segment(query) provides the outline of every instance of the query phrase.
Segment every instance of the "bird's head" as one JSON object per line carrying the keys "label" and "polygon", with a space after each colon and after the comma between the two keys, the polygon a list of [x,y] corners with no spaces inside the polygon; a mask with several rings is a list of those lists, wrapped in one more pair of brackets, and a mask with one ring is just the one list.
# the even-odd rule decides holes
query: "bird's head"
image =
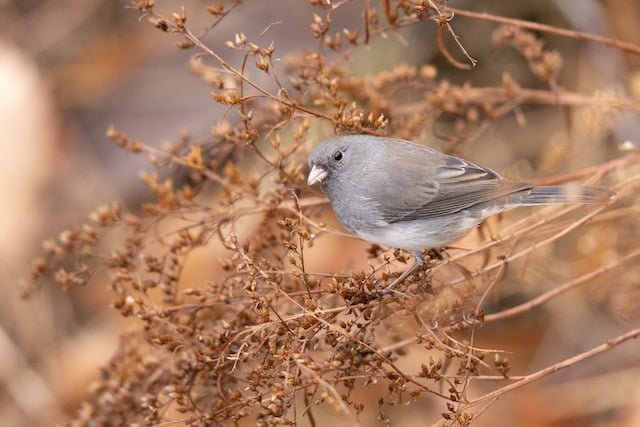
{"label": "bird's head", "polygon": [[353,139],[357,137],[339,137],[326,140],[315,147],[308,159],[310,170],[307,181],[308,185],[313,185],[320,182],[323,186],[337,178],[343,170],[345,170],[352,161],[355,154],[357,142]]}

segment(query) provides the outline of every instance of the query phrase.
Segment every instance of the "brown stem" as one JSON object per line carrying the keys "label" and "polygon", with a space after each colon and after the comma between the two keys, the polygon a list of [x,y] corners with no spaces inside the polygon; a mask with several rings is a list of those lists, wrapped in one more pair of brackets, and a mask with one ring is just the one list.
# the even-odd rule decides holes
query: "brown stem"
{"label": "brown stem", "polygon": [[580,354],[573,356],[526,376],[522,379],[516,382],[507,385],[475,399],[469,401],[467,405],[474,405],[500,396],[508,392],[523,386],[581,362],[605,352],[629,340],[634,339],[640,336],[640,328],[636,328],[609,340],[602,344]]}
{"label": "brown stem", "polygon": [[298,104],[287,100],[281,97],[275,95],[258,85],[246,77],[242,72],[231,66],[214,51],[206,45],[188,29],[185,27],[181,29],[181,31],[185,37],[200,49],[220,63],[221,66],[226,70],[244,81],[266,97],[280,104],[308,114],[317,117],[332,121],[331,117],[323,113],[309,109]]}
{"label": "brown stem", "polygon": [[454,13],[455,15],[475,19],[488,21],[506,25],[510,25],[518,27],[532,30],[585,41],[600,43],[606,46],[613,47],[632,54],[640,55],[640,46],[635,44],[603,36],[572,30],[565,29],[545,24],[523,20],[499,16],[484,12],[475,12],[456,8],[448,7],[447,10]]}
{"label": "brown stem", "polygon": [[560,294],[585,283],[614,269],[635,258],[640,256],[640,247],[614,262],[569,281],[560,286],[554,288],[525,303],[513,307],[496,313],[490,314],[485,316],[484,321],[489,322],[497,321],[502,319],[520,314],[544,303]]}
{"label": "brown stem", "polygon": [[459,61],[449,52],[446,46],[443,35],[443,26],[438,24],[436,27],[436,43],[438,48],[440,52],[450,64],[457,68],[467,70],[471,69],[473,65],[466,64]]}
{"label": "brown stem", "polygon": [[[472,87],[465,90],[466,103],[482,102],[488,99],[492,99],[496,102],[521,104],[544,105],[566,106],[575,107],[604,107],[624,111],[640,112],[640,103],[628,99],[604,98],[561,90],[553,92],[546,90],[518,88],[514,94],[509,93],[501,87]],[[418,110],[428,105],[423,101],[416,103],[409,103],[397,106],[395,113],[406,114],[414,113]]]}

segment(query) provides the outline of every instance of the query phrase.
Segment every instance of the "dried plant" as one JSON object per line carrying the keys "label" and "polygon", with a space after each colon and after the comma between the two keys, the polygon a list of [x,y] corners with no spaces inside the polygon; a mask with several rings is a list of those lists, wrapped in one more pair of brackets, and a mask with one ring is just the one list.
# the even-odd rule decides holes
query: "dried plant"
{"label": "dried plant", "polygon": [[[483,349],[473,343],[481,325],[503,321],[541,305],[560,294],[626,268],[627,290],[637,292],[640,223],[629,213],[637,214],[638,152],[629,152],[602,163],[538,181],[548,183],[579,181],[616,188],[620,196],[606,206],[551,208],[511,222],[503,220],[473,238],[471,249],[451,249],[445,260],[434,256],[398,288],[410,298],[386,295],[378,291],[400,274],[409,254],[372,245],[367,252],[370,269],[325,273],[309,270],[307,262],[309,249],[326,235],[349,236],[327,223],[328,200],[305,186],[306,156],[313,144],[334,132],[390,135],[424,142],[438,126],[449,129],[443,149],[464,152],[501,116],[523,117],[522,106],[588,107],[607,115],[640,110],[640,104],[620,96],[587,95],[568,91],[559,86],[560,54],[548,49],[529,29],[585,40],[604,39],[545,26],[532,28],[525,22],[449,8],[444,1],[401,0],[363,3],[361,28],[333,29],[333,18],[351,1],[308,0],[315,13],[310,28],[319,45],[313,52],[278,52],[279,47],[268,40],[269,28],[252,41],[240,29],[227,40],[225,48],[242,53],[238,65],[228,62],[190,29],[187,10],[182,8],[168,17],[157,12],[153,0],[138,0],[129,5],[158,30],[180,37],[178,47],[195,51],[189,68],[211,86],[211,98],[226,109],[207,138],[184,137],[160,150],[111,127],[107,136],[122,149],[147,157],[156,170],[141,177],[156,198],[133,214],[112,203],[98,208],[85,222],[44,243],[44,255],[36,260],[27,292],[52,279],[65,290],[108,274],[116,311],[139,320],[140,330],[125,335],[70,425],[215,425],[248,417],[259,425],[316,424],[318,407],[330,407],[355,421],[365,411],[375,410],[379,421],[389,423],[389,408],[430,398],[441,408],[433,420],[448,425],[470,425],[497,397],[594,356],[640,335],[635,328],[591,349],[527,375],[511,376],[509,356],[500,349]],[[476,63],[454,30],[466,17],[507,24],[494,32],[495,45],[515,47],[530,70],[548,89],[526,89],[505,71],[499,87],[456,84],[439,77],[436,65],[400,65],[364,78],[350,72],[349,56],[368,48],[375,55],[374,39],[393,35],[403,44],[403,28],[429,20],[438,28],[437,48],[451,65],[468,69]],[[501,311],[485,313],[486,297],[499,288],[505,277],[520,278],[530,273],[529,259],[558,266],[550,247],[564,239],[575,228],[597,238],[612,229],[627,230],[605,248],[608,256],[596,257],[596,267],[568,278],[535,298]],[[220,245],[219,276],[207,283],[185,282],[183,272],[189,256],[203,245]],[[212,16],[211,33],[224,18],[250,5],[237,0],[213,4],[205,10]],[[357,394],[369,385],[377,396],[377,408],[370,408]],[[470,393],[472,380],[497,384],[487,391]],[[418,354],[415,367],[401,363],[407,353]],[[603,40],[615,49],[638,49],[613,40]],[[247,221],[257,225],[248,232]]]}

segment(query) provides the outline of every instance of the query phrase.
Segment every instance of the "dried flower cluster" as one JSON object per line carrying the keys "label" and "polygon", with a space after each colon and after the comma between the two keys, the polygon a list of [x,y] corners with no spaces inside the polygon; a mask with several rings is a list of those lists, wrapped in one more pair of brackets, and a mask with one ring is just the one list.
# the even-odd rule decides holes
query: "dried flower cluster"
{"label": "dried flower cluster", "polygon": [[[623,213],[634,206],[629,191],[638,185],[632,168],[639,160],[637,153],[554,179],[556,183],[584,179],[616,187],[621,196],[609,205],[594,208],[566,207],[531,216],[502,229],[498,235],[465,251],[452,250],[445,260],[434,255],[398,288],[411,298],[384,295],[379,292],[408,260],[408,254],[372,246],[367,253],[373,266],[369,270],[327,274],[308,270],[305,253],[324,234],[343,234],[324,222],[327,201],[304,186],[306,155],[313,143],[329,133],[369,133],[421,140],[439,123],[449,124],[448,150],[461,149],[482,134],[493,121],[527,104],[588,106],[599,102],[607,110],[633,109],[633,101],[596,99],[557,88],[561,59],[558,53],[545,51],[537,38],[519,27],[500,27],[493,36],[496,44],[516,47],[535,76],[550,85],[554,91],[525,89],[505,72],[500,87],[478,87],[441,80],[434,65],[399,65],[366,78],[351,74],[346,58],[383,34],[394,34],[414,22],[429,21],[452,32],[453,14],[442,1],[384,1],[378,8],[365,1],[362,29],[334,29],[331,20],[348,1],[309,0],[316,11],[309,29],[320,45],[316,51],[278,53],[278,46],[264,37],[251,41],[241,30],[229,38],[225,47],[242,53],[242,64],[229,64],[189,29],[189,11],[182,8],[167,18],[155,12],[154,0],[137,0],[130,5],[158,30],[180,36],[179,48],[196,50],[189,68],[210,85],[212,100],[228,109],[205,140],[185,137],[162,150],[137,140],[112,127],[107,136],[122,149],[147,157],[158,171],[141,177],[156,198],[134,215],[111,203],[97,209],[86,222],[45,243],[43,256],[36,260],[29,289],[50,279],[65,289],[89,282],[97,273],[109,275],[115,309],[142,322],[139,332],[123,336],[119,347],[74,418],[79,425],[155,425],[177,421],[193,426],[214,425],[249,417],[259,425],[293,425],[304,418],[314,426],[317,408],[330,406],[355,419],[368,408],[358,392],[369,385],[378,393],[377,418],[389,423],[388,408],[425,399],[438,401],[442,423],[468,425],[495,397],[553,372],[526,376],[474,399],[467,394],[473,377],[510,378],[510,360],[501,350],[474,347],[474,329],[484,323],[501,321],[545,302],[556,294],[486,315],[481,306],[487,295],[505,276],[520,277],[528,266],[523,261],[580,226],[597,238],[606,227],[626,227],[632,234],[608,244],[614,262],[582,276],[573,277],[564,285],[567,289],[606,274],[638,257],[639,225]],[[207,283],[185,283],[182,274],[190,254],[213,241],[225,249],[217,279]],[[209,13],[214,18],[210,31],[240,4],[239,0],[216,3],[193,13]],[[418,352],[423,362],[409,369],[399,363],[407,352]],[[249,233],[241,226],[247,219],[258,225]],[[286,58],[279,73],[274,66],[275,56]],[[633,330],[615,344],[639,335]],[[605,350],[594,348],[584,359]]]}

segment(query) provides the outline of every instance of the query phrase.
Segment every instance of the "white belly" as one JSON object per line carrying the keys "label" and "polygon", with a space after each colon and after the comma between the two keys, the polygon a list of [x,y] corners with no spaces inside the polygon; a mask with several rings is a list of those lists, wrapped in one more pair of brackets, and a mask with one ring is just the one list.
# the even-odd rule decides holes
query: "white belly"
{"label": "white belly", "polygon": [[437,248],[453,243],[466,235],[481,222],[482,218],[472,218],[465,216],[457,216],[424,220],[409,221],[390,224],[384,227],[378,227],[364,231],[359,229],[354,231],[362,239],[390,247],[403,249],[414,252],[426,249]]}

